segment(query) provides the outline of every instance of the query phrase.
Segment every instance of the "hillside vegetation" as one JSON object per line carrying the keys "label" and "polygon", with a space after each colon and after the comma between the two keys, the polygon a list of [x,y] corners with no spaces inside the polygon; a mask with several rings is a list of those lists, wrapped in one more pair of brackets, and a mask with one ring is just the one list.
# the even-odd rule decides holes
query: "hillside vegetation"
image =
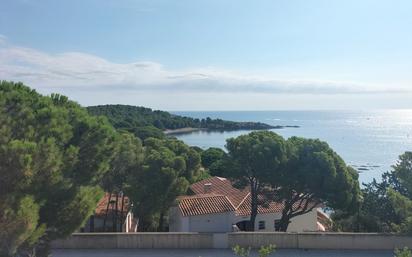
{"label": "hillside vegetation", "polygon": [[264,123],[256,122],[240,122],[228,121],[220,119],[212,119],[208,117],[203,119],[198,119],[176,115],[170,113],[165,111],[153,110],[149,108],[126,105],[102,105],[86,107],[91,115],[101,115],[106,116],[111,124],[118,129],[123,129],[133,133],[142,138],[146,138],[150,136],[158,137],[162,137],[162,130],[172,130],[186,128],[192,128],[227,131],[232,130],[262,130],[276,128],[282,128],[279,126],[272,126]]}

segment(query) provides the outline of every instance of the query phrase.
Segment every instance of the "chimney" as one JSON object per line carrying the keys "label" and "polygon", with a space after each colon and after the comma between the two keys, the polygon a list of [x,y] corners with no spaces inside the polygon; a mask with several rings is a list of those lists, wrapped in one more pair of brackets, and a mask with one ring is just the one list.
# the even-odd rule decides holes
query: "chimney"
{"label": "chimney", "polygon": [[205,183],[204,186],[204,192],[205,194],[210,193],[211,193],[212,189],[212,183]]}

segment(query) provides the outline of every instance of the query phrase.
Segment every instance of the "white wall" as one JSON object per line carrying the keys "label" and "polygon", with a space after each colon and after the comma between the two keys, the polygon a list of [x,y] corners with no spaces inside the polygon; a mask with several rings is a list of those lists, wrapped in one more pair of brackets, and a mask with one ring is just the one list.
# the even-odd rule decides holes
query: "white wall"
{"label": "white wall", "polygon": [[[235,216],[232,212],[183,217],[178,207],[171,207],[169,215],[169,231],[172,232],[232,232],[232,225],[244,220],[250,220],[250,216]],[[287,231],[290,232],[294,232],[317,231],[317,210],[313,210],[306,214],[298,216],[292,219]],[[255,227],[255,231],[268,232],[275,232],[274,221],[281,218],[281,213],[269,213],[267,214],[258,214],[256,218]],[[259,221],[265,221],[265,229],[259,229]]]}
{"label": "white wall", "polygon": [[171,207],[169,211],[169,232],[190,232],[189,227],[189,217],[184,217],[181,213],[180,209],[177,207]]}
{"label": "white wall", "polygon": [[[317,231],[317,210],[315,209],[308,213],[303,215],[298,216],[292,219],[288,227],[288,232],[298,232],[313,231]],[[281,213],[269,213],[267,214],[258,214],[256,218],[255,227],[255,231],[268,232],[275,232],[274,221],[281,218]],[[245,220],[250,220],[250,216],[236,216],[234,223]],[[259,221],[265,221],[265,229],[259,229]]]}
{"label": "white wall", "polygon": [[221,213],[204,215],[188,216],[186,217],[182,215],[178,207],[172,207],[169,211],[169,231],[172,232],[228,232],[232,232],[232,226],[234,219],[234,213],[226,212],[228,213]]}
{"label": "white wall", "polygon": [[297,216],[293,218],[292,219],[287,231],[290,232],[300,232],[317,231],[317,209],[315,209],[310,212],[303,215]]}
{"label": "white wall", "polygon": [[232,230],[232,225],[234,221],[234,213],[228,212],[227,213],[223,213],[203,215],[191,216],[189,218],[190,222],[189,227],[189,232],[231,232]]}
{"label": "white wall", "polygon": [[[267,214],[258,214],[256,218],[255,227],[255,231],[270,232],[271,232],[275,231],[274,222],[276,219],[280,219],[281,215],[280,213],[269,213]],[[259,229],[259,221],[265,221],[265,229]]]}

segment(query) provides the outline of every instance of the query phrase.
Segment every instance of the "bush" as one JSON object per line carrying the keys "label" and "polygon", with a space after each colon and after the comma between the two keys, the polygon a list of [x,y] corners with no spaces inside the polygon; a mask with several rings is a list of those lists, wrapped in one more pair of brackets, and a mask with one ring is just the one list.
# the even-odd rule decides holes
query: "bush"
{"label": "bush", "polygon": [[[251,247],[245,248],[243,248],[238,245],[237,245],[232,248],[232,249],[235,255],[242,257],[249,257],[250,255]],[[272,245],[265,246],[261,246],[259,250],[258,249],[259,257],[266,257],[273,253],[274,253],[276,246],[271,244]],[[400,256],[403,257],[405,256]]]}
{"label": "bush", "polygon": [[404,248],[400,250],[401,249],[395,249],[395,257],[412,257],[412,254],[410,250],[406,247],[404,247]]}

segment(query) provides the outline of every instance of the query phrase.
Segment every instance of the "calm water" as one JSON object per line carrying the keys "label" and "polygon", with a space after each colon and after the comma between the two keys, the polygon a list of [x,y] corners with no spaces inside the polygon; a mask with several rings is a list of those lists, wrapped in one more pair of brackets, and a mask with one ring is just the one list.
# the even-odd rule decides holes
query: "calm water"
{"label": "calm water", "polygon": [[[391,165],[395,164],[398,156],[406,151],[412,151],[412,110],[387,110],[385,111],[287,111],[261,111],[209,112],[174,112],[177,114],[197,118],[209,117],[237,121],[251,121],[262,122],[273,125],[297,125],[301,128],[274,129],[273,131],[285,137],[298,136],[309,138],[318,138],[327,142],[349,164],[360,171],[360,182],[368,182],[375,178],[379,179],[383,172],[389,170]],[[216,147],[224,148],[225,139],[247,133],[250,131],[236,131],[232,132],[195,132],[176,136],[187,144],[203,148]]]}

